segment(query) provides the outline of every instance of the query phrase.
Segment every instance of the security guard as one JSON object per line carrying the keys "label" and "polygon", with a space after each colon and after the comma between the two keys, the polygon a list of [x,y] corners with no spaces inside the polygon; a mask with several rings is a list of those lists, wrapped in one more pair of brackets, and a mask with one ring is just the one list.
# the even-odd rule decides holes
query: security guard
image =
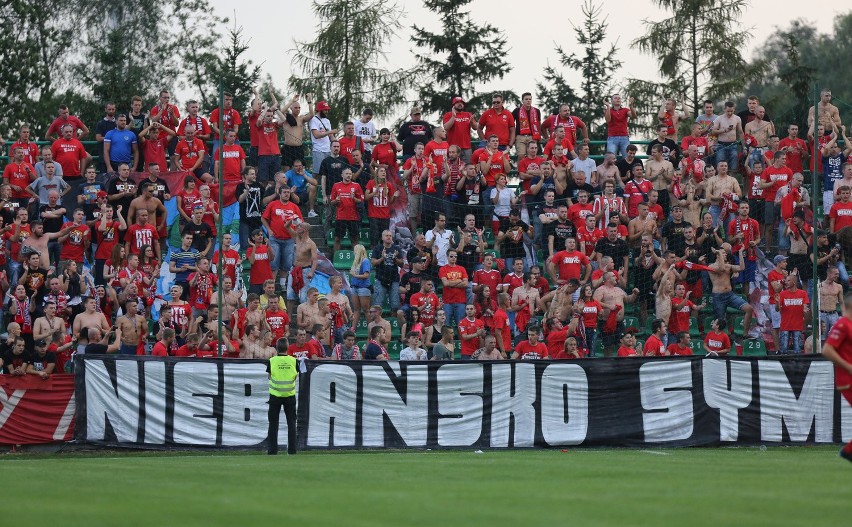
{"label": "security guard", "polygon": [[288,453],[292,455],[296,453],[297,432],[296,415],[296,379],[298,375],[297,363],[295,357],[287,355],[288,342],[286,338],[281,338],[276,343],[277,355],[270,358],[267,367],[267,371],[269,375],[269,402],[268,421],[269,425],[268,434],[268,455],[278,455],[278,434],[280,410],[283,405],[288,427]]}

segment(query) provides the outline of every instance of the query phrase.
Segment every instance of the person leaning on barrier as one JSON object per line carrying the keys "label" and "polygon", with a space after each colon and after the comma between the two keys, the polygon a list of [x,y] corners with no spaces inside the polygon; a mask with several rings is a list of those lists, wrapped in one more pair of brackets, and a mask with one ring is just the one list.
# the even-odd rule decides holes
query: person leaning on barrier
{"label": "person leaning on barrier", "polygon": [[276,343],[277,355],[270,358],[267,367],[267,372],[269,376],[269,398],[267,451],[268,455],[278,455],[278,433],[280,412],[283,405],[288,427],[288,454],[292,455],[296,454],[297,431],[296,426],[296,379],[298,375],[298,370],[296,358],[287,354],[288,342],[286,338],[281,338]]}

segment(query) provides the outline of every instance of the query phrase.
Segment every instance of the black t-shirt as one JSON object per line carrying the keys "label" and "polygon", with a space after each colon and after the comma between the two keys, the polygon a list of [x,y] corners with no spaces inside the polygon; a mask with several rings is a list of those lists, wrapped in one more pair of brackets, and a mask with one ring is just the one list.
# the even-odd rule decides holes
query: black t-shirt
{"label": "black t-shirt", "polygon": [[520,220],[516,224],[512,225],[508,219],[501,220],[500,231],[506,234],[501,244],[500,255],[503,258],[521,258],[525,257],[524,242],[524,234],[529,231],[529,225]]}
{"label": "black t-shirt", "polygon": [[685,249],[685,239],[683,235],[684,228],[691,226],[690,223],[682,220],[679,224],[672,221],[667,222],[662,229],[662,234],[667,240],[667,248],[675,253],[679,257],[683,257]]}
{"label": "black t-shirt", "polygon": [[84,350],[84,354],[91,355],[100,354],[108,354],[108,345],[104,344],[96,343],[87,344]]}
{"label": "black t-shirt", "polygon": [[135,182],[129,179],[123,182],[120,178],[116,177],[109,182],[107,191],[110,196],[125,192],[133,192],[133,195],[109,202],[117,209],[118,205],[122,205],[122,215],[127,222],[127,215],[130,208],[130,204],[133,199],[137,188]]}
{"label": "black t-shirt", "polygon": [[629,256],[629,249],[626,241],[622,239],[617,239],[613,242],[606,237],[603,238],[598,240],[595,246],[595,251],[605,256],[610,256],[613,260],[615,269],[620,271],[622,269],[624,261],[623,260],[625,256]]}
{"label": "black t-shirt", "polygon": [[681,155],[681,150],[677,143],[670,138],[666,138],[665,141],[661,142],[657,139],[652,140],[647,146],[646,153],[649,157],[651,156],[652,148],[657,145],[662,145],[662,153],[663,159],[671,162],[676,167],[678,166]]}
{"label": "black t-shirt", "polygon": [[399,273],[399,268],[394,260],[397,259],[402,259],[402,251],[398,246],[394,245],[386,249],[384,245],[380,244],[373,250],[372,259],[378,259],[383,258],[382,253],[385,252],[383,263],[374,266],[376,276],[376,280],[386,287],[395,282],[399,282],[400,278]]}
{"label": "black t-shirt", "polygon": [[[596,191],[593,186],[585,182],[581,185],[576,185],[573,181],[569,181],[566,190],[564,194],[565,198],[572,200],[573,203],[578,203],[578,195],[579,191],[583,190],[587,191],[590,197],[590,204]],[[570,206],[570,203],[567,204]]]}
{"label": "black t-shirt", "polygon": [[619,171],[622,180],[626,183],[628,179],[632,179],[631,171],[634,166],[644,166],[642,161],[635,157],[632,162],[628,162],[626,158],[622,158],[616,161],[616,166]]}
{"label": "black t-shirt", "polygon": [[42,268],[36,269],[29,269],[27,279],[24,284],[26,292],[28,297],[31,297],[34,292],[38,292],[37,297],[42,297],[46,294],[47,288],[47,279],[48,269]]}
{"label": "black t-shirt", "polygon": [[144,112],[138,115],[129,114],[127,128],[133,132],[138,136],[141,131],[145,128],[145,124],[147,119],[147,116]]}
{"label": "black t-shirt", "polygon": [[[702,248],[694,239],[691,245],[684,241],[684,255],[687,261],[700,264],[700,257],[704,255]],[[696,284],[701,278],[701,271],[688,270],[686,277],[686,282],[690,284]]]}
{"label": "black t-shirt", "polygon": [[234,195],[238,198],[243,194],[248,186],[248,195],[245,201],[239,203],[240,220],[250,220],[260,224],[260,220],[264,208],[262,204],[262,188],[260,184],[256,183],[248,185],[244,182],[240,182],[236,187]]}
{"label": "black t-shirt", "polygon": [[60,231],[64,222],[63,216],[56,218],[46,218],[42,215],[45,213],[50,213],[61,208],[62,208],[61,203],[57,203],[57,206],[43,205],[39,207],[40,216],[44,229],[44,233],[56,233]]}
{"label": "black t-shirt", "polygon": [[400,286],[404,286],[408,285],[410,288],[405,298],[406,303],[410,301],[411,296],[421,291],[421,282],[424,277],[422,273],[405,272],[403,275],[400,282]]}
{"label": "black t-shirt", "polygon": [[[152,181],[147,177],[140,182],[148,185],[152,190],[152,195],[161,201],[161,202],[166,203],[165,194],[169,192],[169,187],[167,182],[163,178],[157,177],[155,181]],[[137,195],[141,195],[141,192],[137,192]]]}
{"label": "black t-shirt", "polygon": [[48,350],[43,356],[34,351],[27,356],[26,362],[31,363],[36,371],[45,371],[50,364],[56,364],[56,354]]}
{"label": "black t-shirt", "polygon": [[364,353],[364,359],[369,360],[376,360],[379,355],[381,355],[382,351],[380,347],[371,342],[367,344]]}
{"label": "black t-shirt", "polygon": [[[99,191],[107,191],[99,182],[89,183],[83,181],[79,188],[79,193],[89,200],[91,196],[96,196]],[[96,199],[92,199],[92,203],[85,202],[80,206],[84,210],[86,221],[94,221],[100,219],[100,209]],[[97,229],[97,223],[94,228]]]}
{"label": "black t-shirt", "polygon": [[565,240],[568,238],[576,238],[576,226],[569,220],[561,221],[557,220],[557,221],[544,225],[544,233],[542,233],[548,237],[552,235],[554,239],[553,247],[555,252],[557,252],[565,249]]}
{"label": "black t-shirt", "polygon": [[[706,238],[705,238],[700,246],[700,255],[707,255],[707,265],[715,261],[715,257],[711,257],[712,250],[720,248],[715,237],[709,232]],[[696,240],[704,234],[704,228],[703,226],[696,229]],[[723,240],[724,238],[722,228],[721,226],[715,229]]]}
{"label": "black t-shirt", "polygon": [[422,120],[410,121],[404,122],[400,128],[397,139],[402,142],[402,153],[405,157],[414,155],[414,148],[417,143],[421,143],[425,146],[433,137],[431,124]]}
{"label": "black t-shirt", "polygon": [[213,237],[212,230],[208,224],[203,222],[197,225],[193,222],[189,222],[184,227],[181,234],[191,233],[193,236],[193,241],[191,246],[201,252],[203,252],[207,247],[208,240]]}
{"label": "black t-shirt", "polygon": [[5,374],[9,374],[11,372],[10,368],[12,367],[17,368],[26,363],[28,358],[26,352],[16,355],[14,354],[11,346],[6,347],[5,340],[3,344],[4,349],[0,352],[0,357],[2,357],[3,364],[3,368],[2,372]]}
{"label": "black t-shirt", "polygon": [[341,156],[335,157],[328,156],[322,162],[319,171],[319,176],[320,182],[322,176],[326,176],[326,181],[325,192],[330,196],[331,189],[335,183],[342,181],[342,171],[347,168],[350,168],[354,173],[355,171],[348,163],[345,157]]}

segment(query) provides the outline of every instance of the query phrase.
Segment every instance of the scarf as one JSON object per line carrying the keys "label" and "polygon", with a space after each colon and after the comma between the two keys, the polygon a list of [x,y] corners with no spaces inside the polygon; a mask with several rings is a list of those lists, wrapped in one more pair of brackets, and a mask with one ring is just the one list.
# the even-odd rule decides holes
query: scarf
{"label": "scarf", "polygon": [[665,112],[664,117],[660,118],[661,124],[667,126],[667,135],[670,136],[675,135],[676,131],[673,120],[673,116],[669,112]]}
{"label": "scarf", "polygon": [[683,199],[685,193],[683,189],[681,183],[683,178],[675,176],[673,180],[672,185],[672,193],[676,199]]}
{"label": "scarf", "polygon": [[604,328],[604,333],[612,334],[616,331],[618,323],[617,314],[622,310],[622,306],[616,305],[614,309],[612,309],[605,323]]}
{"label": "scarf", "polygon": [[426,165],[429,169],[429,173],[427,181],[426,193],[433,194],[437,192],[435,185],[435,177],[437,174],[437,169],[436,164],[430,161],[426,161]]}
{"label": "scarf", "polygon": [[293,291],[298,292],[305,287],[303,268],[299,266],[294,266],[291,270],[291,284]]}
{"label": "scarf", "polygon": [[521,309],[516,313],[515,323],[517,328],[519,332],[525,331],[526,327],[529,322],[531,318],[531,310],[529,305],[525,300],[520,302]]}
{"label": "scarf", "polygon": [[520,135],[528,136],[532,136],[533,140],[539,141],[541,137],[540,133],[539,124],[540,117],[538,109],[531,107],[529,114],[522,104],[519,109],[519,113]]}
{"label": "scarf", "polygon": [[344,348],[343,344],[338,344],[335,348],[335,355],[338,360],[358,360],[358,349],[357,345],[354,345],[350,348]]}
{"label": "scarf", "polygon": [[598,222],[598,228],[606,228],[610,221],[611,216],[615,211],[616,218],[621,210],[623,202],[617,196],[613,195],[611,199],[604,196],[597,198],[601,200],[602,205],[601,207],[604,213],[600,222]]}
{"label": "scarf", "polygon": [[675,269],[681,270],[685,268],[691,271],[711,271],[711,267],[697,263],[695,263],[685,260],[675,263]]}
{"label": "scarf", "polygon": [[28,298],[24,301],[17,300],[17,304],[18,310],[17,317],[21,322],[22,329],[22,333],[32,333],[32,322],[30,310],[30,299]]}
{"label": "scarf", "polygon": [[457,184],[460,178],[460,173],[461,169],[464,165],[464,163],[461,159],[457,159],[454,161],[447,161],[445,166],[449,167],[449,175],[445,189],[445,195],[450,196],[457,193]]}
{"label": "scarf", "polygon": [[372,339],[370,339],[369,342],[370,343],[374,344],[379,347],[383,355],[387,356],[387,353],[386,348],[376,341]]}
{"label": "scarf", "polygon": [[339,304],[335,302],[330,302],[328,307],[331,316],[332,324],[332,333],[335,328],[339,328],[343,326],[344,322],[343,313],[341,308]]}
{"label": "scarf", "polygon": [[721,207],[720,216],[723,220],[727,217],[729,213],[734,213],[738,211],[738,204],[735,202],[733,194],[729,192],[721,194],[722,202]]}
{"label": "scarf", "polygon": [[736,219],[736,232],[743,234],[742,242],[741,242],[746,251],[746,255],[749,260],[756,260],[756,253],[754,248],[750,246],[750,242],[754,239],[754,225],[751,225],[750,219],[745,219],[749,228],[745,230],[742,229],[742,219],[739,215]]}

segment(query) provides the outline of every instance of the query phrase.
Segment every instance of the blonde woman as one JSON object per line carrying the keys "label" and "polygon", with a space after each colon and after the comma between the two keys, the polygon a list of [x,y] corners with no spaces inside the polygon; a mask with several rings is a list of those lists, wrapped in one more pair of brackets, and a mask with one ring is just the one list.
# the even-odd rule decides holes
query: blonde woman
{"label": "blonde woman", "polygon": [[354,258],[353,263],[350,269],[350,284],[352,288],[352,328],[357,331],[357,327],[363,310],[365,317],[369,310],[372,301],[372,291],[370,282],[371,262],[367,255],[367,251],[363,245],[358,244],[353,247]]}

